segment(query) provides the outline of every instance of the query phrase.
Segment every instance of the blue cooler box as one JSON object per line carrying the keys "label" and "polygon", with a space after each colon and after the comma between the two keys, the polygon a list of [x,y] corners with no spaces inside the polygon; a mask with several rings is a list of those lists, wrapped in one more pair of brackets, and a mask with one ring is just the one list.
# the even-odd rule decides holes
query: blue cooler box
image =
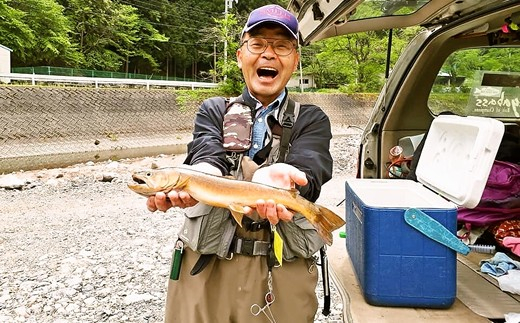
{"label": "blue cooler box", "polygon": [[[347,249],[367,302],[373,305],[407,306],[414,307],[448,307],[454,302],[456,295],[456,252],[449,248],[427,237],[407,224],[404,219],[404,214],[407,207],[415,207],[421,210],[455,233],[457,217],[456,208],[445,200],[426,189],[416,182],[401,180],[373,180],[353,179],[346,182],[346,205]],[[439,202],[439,207],[429,202]]]}
{"label": "blue cooler box", "polygon": [[[363,294],[367,303],[380,306],[392,306],[442,308],[451,307],[456,297],[456,253],[449,244],[439,242],[430,236],[448,236],[456,243],[461,243],[455,238],[457,223],[457,204],[472,208],[478,204],[504,131],[503,123],[489,118],[448,116],[439,116],[432,122],[416,171],[418,182],[398,179],[350,179],[346,181],[346,246]],[[420,231],[405,221],[406,210],[420,210],[430,221],[441,225],[425,225]]]}

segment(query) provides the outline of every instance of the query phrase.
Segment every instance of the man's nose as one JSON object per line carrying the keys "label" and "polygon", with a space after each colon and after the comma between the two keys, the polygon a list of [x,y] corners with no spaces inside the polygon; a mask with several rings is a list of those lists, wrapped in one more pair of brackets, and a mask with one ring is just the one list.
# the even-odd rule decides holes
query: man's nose
{"label": "man's nose", "polygon": [[263,54],[270,57],[274,57],[276,55],[276,51],[275,53],[273,43],[269,42],[268,41],[267,46]]}

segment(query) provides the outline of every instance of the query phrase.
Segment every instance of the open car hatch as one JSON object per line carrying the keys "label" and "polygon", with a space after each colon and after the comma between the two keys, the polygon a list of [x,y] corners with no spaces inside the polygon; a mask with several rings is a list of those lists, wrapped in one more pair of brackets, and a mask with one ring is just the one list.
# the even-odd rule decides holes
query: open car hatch
{"label": "open car hatch", "polygon": [[502,1],[496,0],[481,1],[477,0],[467,0],[463,1],[457,0],[420,0],[414,1],[395,0],[291,0],[287,8],[295,14],[300,23],[301,42],[305,45],[318,40],[335,36],[365,31],[407,27],[420,25],[428,27],[446,24],[471,14],[476,13]]}

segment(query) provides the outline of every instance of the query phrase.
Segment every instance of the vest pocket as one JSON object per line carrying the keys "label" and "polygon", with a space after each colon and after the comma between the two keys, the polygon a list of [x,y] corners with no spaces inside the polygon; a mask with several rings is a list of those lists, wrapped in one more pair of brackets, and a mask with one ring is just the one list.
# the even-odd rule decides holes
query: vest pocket
{"label": "vest pocket", "polygon": [[310,258],[325,244],[323,240],[319,235],[314,227],[303,215],[296,213],[293,218],[293,222],[281,222],[276,226],[284,242],[284,247],[283,254],[284,260],[290,261],[296,258]]}
{"label": "vest pocket", "polygon": [[213,207],[199,202],[198,204],[190,208],[186,208],[185,213],[186,218],[182,227],[179,233],[179,237],[192,250],[201,254],[215,254],[220,257],[226,257],[229,249],[236,226],[234,219],[230,215],[229,209]]}

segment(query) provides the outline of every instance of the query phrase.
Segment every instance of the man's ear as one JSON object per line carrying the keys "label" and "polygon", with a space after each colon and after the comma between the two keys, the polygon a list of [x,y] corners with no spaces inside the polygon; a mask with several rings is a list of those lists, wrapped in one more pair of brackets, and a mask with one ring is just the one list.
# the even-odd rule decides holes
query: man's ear
{"label": "man's ear", "polygon": [[293,72],[297,70],[298,69],[298,65],[300,58],[299,52],[296,52],[295,59],[294,67],[293,68]]}
{"label": "man's ear", "polygon": [[236,52],[237,64],[240,69],[241,69],[242,65],[242,52],[241,48],[242,47],[238,48]]}

